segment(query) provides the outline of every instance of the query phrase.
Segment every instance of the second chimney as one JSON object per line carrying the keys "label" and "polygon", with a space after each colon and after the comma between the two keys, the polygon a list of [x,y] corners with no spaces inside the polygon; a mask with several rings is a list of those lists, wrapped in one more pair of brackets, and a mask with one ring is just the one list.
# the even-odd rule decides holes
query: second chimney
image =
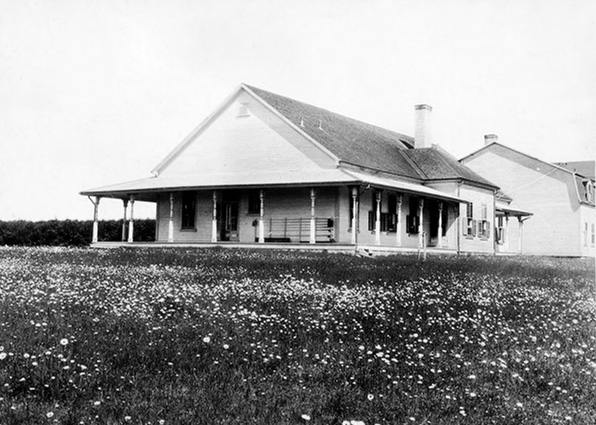
{"label": "second chimney", "polygon": [[498,142],[498,136],[495,134],[488,134],[484,136],[484,145],[486,146],[492,143],[494,143]]}
{"label": "second chimney", "polygon": [[432,142],[432,134],[431,117],[432,107],[425,104],[418,105],[415,105],[415,148],[421,148],[430,147]]}

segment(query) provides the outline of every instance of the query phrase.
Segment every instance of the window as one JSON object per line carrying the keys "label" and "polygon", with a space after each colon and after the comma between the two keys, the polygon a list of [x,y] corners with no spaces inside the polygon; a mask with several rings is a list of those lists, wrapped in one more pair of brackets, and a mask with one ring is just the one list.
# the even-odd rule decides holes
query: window
{"label": "window", "polygon": [[481,204],[481,220],[478,221],[478,236],[484,239],[488,239],[490,236],[490,221],[487,220],[488,214],[487,204]]}
{"label": "window", "polygon": [[410,234],[419,234],[418,229],[420,224],[419,209],[418,210],[419,204],[419,199],[411,196],[409,203],[409,214],[406,219],[407,231]]}
{"label": "window", "polygon": [[588,230],[589,226],[587,222],[585,222],[584,229],[584,246],[588,246]]}
{"label": "window", "polygon": [[195,229],[196,205],[196,192],[183,192],[182,197],[182,212],[181,229]]}
{"label": "window", "polygon": [[387,213],[383,213],[381,216],[381,226],[382,230],[389,232],[395,233],[397,228],[397,223],[398,219],[397,214],[397,194],[388,194],[387,199]]}
{"label": "window", "polygon": [[595,225],[593,224],[591,224],[591,245],[594,246],[595,244]]}
{"label": "window", "polygon": [[594,188],[591,181],[589,180],[584,182],[585,190],[585,198],[587,202],[592,203],[593,201],[593,194]]}
{"label": "window", "polygon": [[249,190],[248,209],[248,214],[259,215],[260,213],[260,191],[258,190],[251,190],[250,192]]}
{"label": "window", "polygon": [[353,187],[349,187],[348,194],[349,215],[349,229],[351,229],[353,224],[353,221],[355,217],[354,205],[353,190],[357,190]]}
{"label": "window", "polygon": [[464,219],[464,224],[462,227],[464,236],[472,237],[476,235],[476,220],[473,219],[473,203],[467,203],[466,213],[466,217]]}
{"label": "window", "polygon": [[[380,231],[383,232],[395,233],[397,229],[397,223],[398,219],[397,212],[397,195],[393,193],[389,193],[387,196],[387,212],[383,212],[383,205],[381,202],[380,227]],[[374,231],[377,217],[377,200],[376,195],[380,192],[372,191],[372,209],[368,211],[368,231]]]}
{"label": "window", "polygon": [[503,244],[505,241],[504,219],[504,216],[498,216],[496,220],[497,220],[497,225],[495,237],[498,244]]}

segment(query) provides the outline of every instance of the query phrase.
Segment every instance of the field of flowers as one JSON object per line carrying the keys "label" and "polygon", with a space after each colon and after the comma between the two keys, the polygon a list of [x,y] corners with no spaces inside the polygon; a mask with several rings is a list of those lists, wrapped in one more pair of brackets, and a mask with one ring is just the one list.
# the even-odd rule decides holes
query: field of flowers
{"label": "field of flowers", "polygon": [[570,259],[470,257],[432,257],[422,263],[412,256],[361,258],[349,255],[212,249],[102,250],[63,248],[0,248],[0,424],[518,424],[594,424],[596,420],[596,292],[594,260]]}

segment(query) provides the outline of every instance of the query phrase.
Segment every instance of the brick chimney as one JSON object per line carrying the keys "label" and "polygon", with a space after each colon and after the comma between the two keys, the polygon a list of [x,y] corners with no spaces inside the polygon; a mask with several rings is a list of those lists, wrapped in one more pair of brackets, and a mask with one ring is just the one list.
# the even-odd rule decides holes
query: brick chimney
{"label": "brick chimney", "polygon": [[432,107],[425,104],[418,105],[415,105],[415,148],[422,148],[431,147],[432,139],[432,134],[431,117]]}
{"label": "brick chimney", "polygon": [[494,143],[498,142],[498,136],[495,134],[486,134],[488,135],[484,135],[484,145],[486,146],[492,143]]}

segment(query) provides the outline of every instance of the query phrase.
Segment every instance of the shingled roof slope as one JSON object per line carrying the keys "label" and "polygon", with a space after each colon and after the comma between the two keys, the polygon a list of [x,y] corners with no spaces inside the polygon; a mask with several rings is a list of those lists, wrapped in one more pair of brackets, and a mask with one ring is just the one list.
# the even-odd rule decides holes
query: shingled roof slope
{"label": "shingled roof slope", "polygon": [[408,156],[418,167],[426,179],[433,180],[462,179],[486,185],[497,188],[497,186],[461,163],[455,158],[438,147],[421,148],[404,151],[404,155]]}
{"label": "shingled roof slope", "polygon": [[585,161],[580,161],[558,162],[554,164],[571,171],[591,179],[595,179],[596,171],[595,173],[596,166],[596,162],[592,160]]}
{"label": "shingled roof slope", "polygon": [[313,139],[320,143],[343,162],[418,179],[422,177],[410,163],[401,153],[408,150],[408,145],[413,146],[414,141],[411,137],[369,124],[317,107],[255,87],[246,85],[248,88],[287,119],[302,130]]}
{"label": "shingled roof slope", "polygon": [[251,86],[246,87],[313,139],[320,143],[343,162],[421,180],[435,180],[462,179],[496,188],[497,186],[479,175],[461,163],[454,157],[437,147],[412,149],[414,138],[366,123],[314,106]]}

